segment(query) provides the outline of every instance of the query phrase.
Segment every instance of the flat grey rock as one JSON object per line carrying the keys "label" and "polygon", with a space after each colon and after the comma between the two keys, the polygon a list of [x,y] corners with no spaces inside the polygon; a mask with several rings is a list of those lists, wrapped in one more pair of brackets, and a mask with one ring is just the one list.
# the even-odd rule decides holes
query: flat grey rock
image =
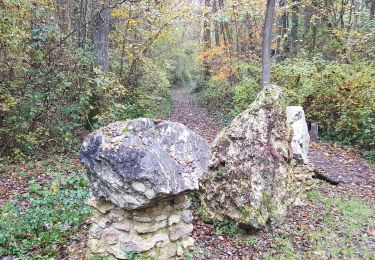
{"label": "flat grey rock", "polygon": [[122,121],[111,124],[87,136],[82,144],[80,156],[81,161],[87,169],[90,182],[90,193],[97,199],[104,199],[110,201],[118,206],[129,210],[149,207],[156,202],[188,191],[197,190],[200,177],[207,170],[210,157],[210,149],[208,143],[200,136],[181,124],[167,121],[154,121],[150,119],[137,119],[135,120]]}

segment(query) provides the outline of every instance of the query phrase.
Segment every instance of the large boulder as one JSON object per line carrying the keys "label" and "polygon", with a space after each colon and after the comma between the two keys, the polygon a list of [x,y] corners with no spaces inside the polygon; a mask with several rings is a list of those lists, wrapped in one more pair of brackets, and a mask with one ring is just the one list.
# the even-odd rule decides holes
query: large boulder
{"label": "large boulder", "polygon": [[163,199],[175,196],[182,193],[198,189],[198,180],[207,169],[210,157],[210,149],[208,143],[200,136],[190,130],[182,124],[165,121],[155,121],[148,119],[138,119],[113,123],[87,136],[81,148],[80,159],[87,169],[90,182],[90,192],[93,197],[98,200],[104,199],[124,209],[131,210],[148,207]]}
{"label": "large boulder", "polygon": [[286,120],[286,108],[282,99],[282,92],[279,87],[271,85],[263,89],[258,95],[256,100],[226,128],[216,138],[212,147],[212,159],[210,163],[209,170],[204,176],[201,182],[201,199],[202,203],[201,214],[206,218],[213,220],[231,220],[243,225],[256,228],[260,228],[269,224],[280,223],[286,214],[289,206],[292,202],[293,176],[291,140],[292,140],[292,132]]}
{"label": "large boulder", "polygon": [[292,144],[293,158],[293,164],[297,165],[298,164],[308,164],[308,149],[310,138],[307,125],[303,108],[300,106],[288,106],[287,109],[287,120],[293,130]]}

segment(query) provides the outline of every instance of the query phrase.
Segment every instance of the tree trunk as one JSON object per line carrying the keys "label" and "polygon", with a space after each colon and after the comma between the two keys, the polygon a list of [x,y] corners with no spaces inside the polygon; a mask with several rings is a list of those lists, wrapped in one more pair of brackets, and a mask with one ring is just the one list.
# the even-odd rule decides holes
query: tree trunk
{"label": "tree trunk", "polygon": [[[215,40],[215,44],[216,46],[220,46],[220,34],[218,21],[215,18],[214,23],[214,30]],[[218,10],[217,7],[217,0],[213,0],[212,5],[213,9],[213,13],[216,14]]]}
{"label": "tree trunk", "polygon": [[[209,11],[207,10],[204,15],[204,36],[203,34],[204,42],[204,47],[205,51],[211,49],[211,33],[210,18]],[[204,75],[207,77],[211,76],[210,75],[210,67],[206,58],[203,62],[204,64]],[[205,0],[205,7],[209,9],[210,7],[210,0]]]}
{"label": "tree trunk", "polygon": [[69,31],[71,26],[70,14],[69,9],[69,0],[58,0],[55,2],[56,10],[56,14],[58,22],[59,27],[61,31],[65,33]]}
{"label": "tree trunk", "polygon": [[357,0],[352,0],[352,5],[351,9],[354,16],[353,21],[349,29],[349,35],[347,40],[346,53],[346,59],[348,63],[351,63],[351,56],[353,45],[354,45],[353,32],[355,32],[357,28],[359,17],[359,8]]}
{"label": "tree trunk", "polygon": [[295,53],[297,49],[298,39],[299,41],[299,6],[300,0],[293,0],[293,4],[292,9],[293,12],[292,17],[292,25],[290,39],[290,51],[293,53]]}
{"label": "tree trunk", "polygon": [[93,30],[92,34],[93,48],[93,52],[95,60],[95,65],[101,68],[105,72],[109,71],[109,35],[110,27],[111,11],[107,4],[95,14],[95,18],[93,22]]}
{"label": "tree trunk", "polygon": [[272,29],[273,21],[275,10],[275,0],[268,0],[267,3],[265,18],[263,29],[263,35],[262,58],[262,83],[263,87],[268,86],[266,85],[271,84],[271,49],[272,33]]}

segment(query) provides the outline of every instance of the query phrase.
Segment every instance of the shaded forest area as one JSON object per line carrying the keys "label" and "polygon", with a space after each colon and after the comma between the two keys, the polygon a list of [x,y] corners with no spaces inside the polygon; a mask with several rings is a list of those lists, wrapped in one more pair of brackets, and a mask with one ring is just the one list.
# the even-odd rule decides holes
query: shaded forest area
{"label": "shaded forest area", "polygon": [[[1,0],[0,8],[0,257],[33,259],[51,257],[62,259],[84,258],[92,211],[86,203],[89,183],[77,158],[78,150],[84,137],[90,132],[115,121],[143,117],[181,121],[211,141],[222,126],[227,125],[253,102],[262,86],[262,36],[267,1],[231,0],[100,0]],[[286,93],[288,105],[302,105],[309,123],[318,122],[320,141],[331,144],[312,144],[312,161],[334,176],[346,173],[345,184],[336,187],[317,180],[317,188],[308,192],[306,205],[293,210],[286,225],[256,234],[243,234],[231,223],[205,224],[195,213],[194,234],[198,246],[191,252],[184,252],[183,259],[237,259],[251,255],[260,259],[373,259],[375,255],[375,238],[373,165],[367,164],[375,162],[375,0],[278,0],[276,5],[271,44],[272,82],[282,87]],[[137,259],[137,255],[129,255],[129,259]],[[337,150],[337,144],[346,148]]]}
{"label": "shaded forest area", "polygon": [[[169,88],[190,84],[195,84],[200,100],[223,119],[228,121],[244,109],[255,97],[260,88],[261,68],[261,40],[265,3],[261,1],[206,1],[202,2],[168,1],[58,1],[9,1],[1,2],[1,80],[0,87],[1,109],[0,156],[14,161],[21,160],[47,150],[66,151],[76,147],[83,133],[115,120],[146,116],[158,118],[166,114],[171,106]],[[303,104],[310,122],[318,121],[324,137],[363,148],[365,157],[374,158],[374,95],[374,27],[374,1],[328,1],[278,1],[277,6],[272,45],[273,81],[287,89],[291,104]]]}

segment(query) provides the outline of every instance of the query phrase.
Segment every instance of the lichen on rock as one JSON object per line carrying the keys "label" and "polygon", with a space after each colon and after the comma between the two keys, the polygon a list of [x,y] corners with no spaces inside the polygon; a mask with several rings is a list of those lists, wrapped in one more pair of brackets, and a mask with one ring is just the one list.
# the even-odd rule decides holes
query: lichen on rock
{"label": "lichen on rock", "polygon": [[104,199],[124,209],[135,209],[148,207],[158,201],[181,193],[198,189],[198,180],[207,168],[210,157],[210,150],[207,142],[200,136],[181,124],[167,121],[158,122],[148,119],[138,119],[113,123],[89,135],[84,141],[80,155],[81,161],[87,168],[90,181],[90,194],[99,200]]}
{"label": "lichen on rock", "polygon": [[217,136],[212,146],[212,158],[209,166],[209,170],[203,177],[201,183],[201,195],[202,208],[201,212],[205,212],[205,217],[214,220],[231,220],[242,225],[256,228],[260,228],[270,224],[280,223],[286,215],[288,208],[293,201],[294,191],[294,174],[292,162],[293,154],[291,145],[292,137],[292,130],[287,121],[286,114],[286,107],[283,100],[281,88],[271,85],[261,91],[254,102]]}

